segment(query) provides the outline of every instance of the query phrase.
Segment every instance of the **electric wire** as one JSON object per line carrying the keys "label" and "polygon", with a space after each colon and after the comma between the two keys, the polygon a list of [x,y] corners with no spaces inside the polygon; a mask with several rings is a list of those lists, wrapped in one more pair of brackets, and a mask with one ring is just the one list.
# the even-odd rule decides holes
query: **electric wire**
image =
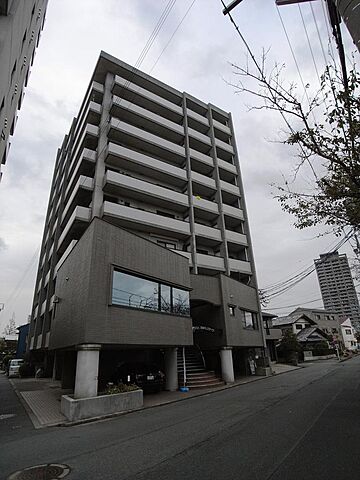
{"label": "electric wire", "polygon": [[40,250],[40,247],[37,247],[27,266],[22,275],[20,279],[11,293],[7,299],[4,303],[4,307],[2,311],[10,305],[10,307],[22,291],[23,285],[23,283],[34,265]]}
{"label": "electric wire", "polygon": [[[242,41],[254,64],[260,75],[261,80],[266,86],[270,85],[266,78],[255,57],[250,47],[230,12],[226,13]],[[316,180],[318,180],[317,174],[312,165],[312,164],[301,143],[298,143],[298,146],[305,160],[308,164]],[[292,134],[296,133],[287,119],[284,113],[281,108],[277,108],[277,110],[280,114],[284,122]],[[268,88],[270,96],[275,106],[277,105],[276,99],[274,94],[271,88]],[[227,9],[224,0],[220,0],[221,4],[223,5],[224,9]]]}
{"label": "electric wire", "polygon": [[[309,37],[307,28],[304,19],[302,11],[300,4],[298,4],[298,7],[306,37],[313,63],[316,73],[319,83],[321,89],[322,84],[321,80],[317,66],[314,54]],[[325,96],[323,92],[322,93],[325,107],[327,108],[327,104]]]}
{"label": "electric wire", "polygon": [[304,90],[305,95],[307,100],[315,123],[316,123],[316,121],[313,110],[311,108],[311,102],[308,93],[307,88],[303,79],[298,62],[297,61],[293,47],[292,47],[290,39],[286,28],[281,14],[278,6],[276,5],[277,12],[288,44],[290,50],[297,70],[300,80]]}
{"label": "electric wire", "polygon": [[176,27],[168,41],[162,50],[154,63],[151,68],[149,72],[150,73],[153,71],[161,57],[173,39],[177,32],[187,16],[194,4],[195,4],[196,0],[193,0],[186,11],[181,20]]}
{"label": "electric wire", "polygon": [[329,28],[328,19],[326,15],[324,3],[325,0],[321,0],[320,4],[321,3],[323,14],[326,27],[328,36],[328,41],[329,53],[335,62],[335,57],[332,45],[332,38],[331,33]]}
{"label": "electric wire", "polygon": [[[299,274],[292,278],[273,288],[266,290],[262,289],[265,300],[270,301],[288,291],[293,288],[313,273],[316,269],[315,264],[311,268],[307,268],[304,272]],[[333,250],[328,252],[327,252],[326,256],[330,254],[335,250],[337,250],[350,240],[352,232],[350,231],[336,246]]]}

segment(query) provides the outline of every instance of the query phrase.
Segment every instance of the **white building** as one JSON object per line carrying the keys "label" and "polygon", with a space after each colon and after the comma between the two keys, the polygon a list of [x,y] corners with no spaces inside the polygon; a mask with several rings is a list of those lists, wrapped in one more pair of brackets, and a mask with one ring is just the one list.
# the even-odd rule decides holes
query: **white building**
{"label": "white building", "polygon": [[348,317],[348,319],[344,321],[341,325],[341,331],[345,348],[345,349],[350,350],[357,350],[357,340],[355,336],[355,332],[356,332],[352,325],[351,321]]}

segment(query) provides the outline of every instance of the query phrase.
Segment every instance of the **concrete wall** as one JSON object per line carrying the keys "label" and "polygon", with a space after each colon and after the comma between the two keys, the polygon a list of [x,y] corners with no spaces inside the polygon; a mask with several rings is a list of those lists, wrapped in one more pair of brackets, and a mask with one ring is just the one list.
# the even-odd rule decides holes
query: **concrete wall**
{"label": "concrete wall", "polygon": [[59,298],[50,338],[50,348],[66,347],[82,343],[91,343],[127,345],[192,345],[192,323],[191,318],[162,313],[133,309],[111,305],[111,286],[113,265],[125,269],[184,288],[190,287],[190,279],[187,259],[138,236],[95,218],[69,256],[59,270],[56,288],[56,294]]}
{"label": "concrete wall", "polygon": [[[265,346],[261,332],[262,326],[261,314],[259,313],[257,296],[255,288],[243,284],[226,276],[220,274],[220,280],[223,304],[226,334],[226,345],[231,346],[237,346],[257,347]],[[252,330],[244,329],[241,321],[240,314],[239,308],[254,312],[258,314],[258,330]],[[230,316],[228,305],[230,304],[240,307],[235,309],[235,316]]]}

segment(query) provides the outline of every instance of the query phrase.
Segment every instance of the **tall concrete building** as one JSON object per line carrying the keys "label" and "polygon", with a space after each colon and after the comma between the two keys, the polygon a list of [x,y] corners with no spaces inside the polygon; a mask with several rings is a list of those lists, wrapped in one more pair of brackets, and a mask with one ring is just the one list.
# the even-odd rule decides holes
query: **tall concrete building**
{"label": "tall concrete building", "polygon": [[0,0],[0,163],[5,164],[10,144],[8,136],[13,135],[17,119],[17,112],[21,107],[24,94],[24,89],[27,85],[31,67],[33,63],[36,49],[39,43],[40,35],[43,28],[48,0]]}
{"label": "tall concrete building", "polygon": [[[240,170],[231,115],[186,93],[182,93],[102,51],[79,113],[57,154],[35,288],[29,344],[34,357],[45,363],[66,386],[75,386],[75,396],[94,395],[97,390],[94,378],[99,377],[100,389],[120,360],[139,359],[164,364],[169,390],[176,388],[178,382],[176,364],[186,365],[189,349],[197,352],[205,370],[215,370],[226,381],[233,382],[235,374],[248,372],[248,357],[264,356],[265,339],[259,312],[259,303],[254,263]],[[86,388],[74,372],[84,372],[85,359],[93,365]],[[202,381],[206,380],[206,372],[202,372]],[[182,381],[185,372],[179,372]]]}
{"label": "tall concrete building", "polygon": [[322,254],[319,259],[314,260],[324,306],[325,309],[344,317],[349,318],[360,326],[360,310],[359,303],[346,254],[339,255],[337,251],[327,254]]}

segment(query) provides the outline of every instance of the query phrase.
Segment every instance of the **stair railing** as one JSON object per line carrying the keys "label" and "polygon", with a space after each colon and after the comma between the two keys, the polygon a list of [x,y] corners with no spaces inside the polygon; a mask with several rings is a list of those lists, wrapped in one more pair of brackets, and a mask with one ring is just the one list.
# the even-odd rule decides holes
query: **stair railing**
{"label": "stair railing", "polygon": [[183,367],[183,385],[185,388],[187,380],[186,375],[186,368],[185,351],[185,347],[183,347],[182,350]]}
{"label": "stair railing", "polygon": [[198,344],[194,344],[194,346],[198,349],[201,356],[204,368],[206,369],[206,366],[204,357],[201,349],[199,345]]}

